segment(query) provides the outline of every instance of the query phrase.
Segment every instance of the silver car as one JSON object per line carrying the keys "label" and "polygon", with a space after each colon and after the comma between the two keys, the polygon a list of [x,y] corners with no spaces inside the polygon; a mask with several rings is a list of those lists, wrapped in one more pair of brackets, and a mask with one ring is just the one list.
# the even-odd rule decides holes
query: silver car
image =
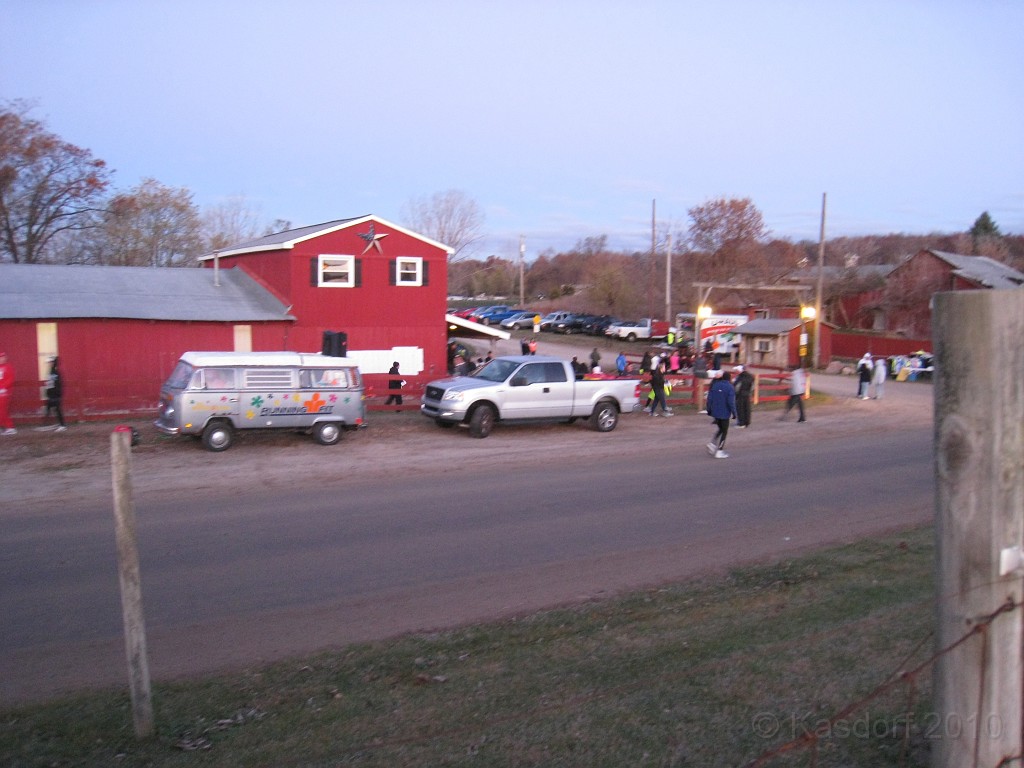
{"label": "silver car", "polygon": [[528,311],[515,314],[504,320],[499,324],[503,328],[512,330],[515,329],[525,329],[532,328],[537,313]]}

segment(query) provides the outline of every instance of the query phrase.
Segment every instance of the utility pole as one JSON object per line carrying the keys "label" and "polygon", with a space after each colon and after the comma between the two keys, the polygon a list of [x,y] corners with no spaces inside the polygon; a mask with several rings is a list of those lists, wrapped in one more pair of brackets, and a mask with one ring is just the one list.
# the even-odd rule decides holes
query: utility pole
{"label": "utility pole", "polygon": [[931,765],[937,768],[1008,765],[1018,762],[1024,747],[1022,705],[1024,698],[1024,619],[1021,606],[1024,599],[1024,464],[1019,460],[1024,452],[1024,393],[1012,371],[1024,371],[1024,347],[1019,343],[1024,326],[1024,294],[1019,289],[939,292],[932,297],[936,376],[934,386],[936,503],[935,507],[937,651],[942,651],[934,671],[936,730],[931,746]]}
{"label": "utility pole", "polygon": [[827,193],[823,192],[818,255],[818,268],[815,305],[813,358],[813,369],[818,370],[820,363],[821,331],[824,258],[826,222],[826,207]]}
{"label": "utility pole", "polygon": [[654,276],[656,252],[656,200],[652,198],[652,212],[650,264],[650,275],[648,295],[649,301],[648,312],[648,316],[654,318],[653,305],[653,294]]}
{"label": "utility pole", "polygon": [[525,243],[524,236],[520,234],[519,257],[519,282],[520,286],[519,299],[519,307],[525,307],[524,267]]}
{"label": "utility pole", "polygon": [[671,287],[672,269],[672,235],[670,231],[667,240],[665,296],[665,315],[666,321],[673,325],[674,323],[671,309],[672,305]]}

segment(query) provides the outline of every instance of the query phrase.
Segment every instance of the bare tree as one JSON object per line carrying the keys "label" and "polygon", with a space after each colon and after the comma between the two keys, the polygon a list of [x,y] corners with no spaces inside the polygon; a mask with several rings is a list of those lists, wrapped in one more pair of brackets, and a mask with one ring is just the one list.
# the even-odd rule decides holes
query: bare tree
{"label": "bare tree", "polygon": [[763,244],[768,234],[762,215],[749,198],[737,199],[719,198],[689,209],[688,213],[692,222],[689,228],[689,238],[693,248],[709,256],[708,271],[706,278],[721,280],[763,269]]}
{"label": "bare tree", "polygon": [[217,204],[204,209],[201,216],[201,234],[205,251],[209,253],[259,237],[266,231],[267,225],[260,223],[260,212],[254,208],[244,196],[236,195],[227,198]]}
{"label": "bare tree", "polygon": [[8,259],[16,263],[35,263],[44,261],[49,244],[57,234],[94,226],[95,220],[88,215],[95,211],[109,183],[110,172],[103,161],[93,157],[89,151],[68,143],[46,130],[42,123],[27,116],[28,106],[18,100],[0,108],[0,259]]}
{"label": "bare tree", "polygon": [[128,192],[115,196],[109,203],[103,225],[103,251],[101,263],[112,265],[175,267],[195,265],[202,252],[199,212],[192,201],[192,194],[187,189],[168,187],[153,179],[145,179],[139,186]]}
{"label": "bare tree", "polygon": [[484,216],[476,202],[458,190],[449,190],[426,197],[411,200],[402,206],[402,216],[410,228],[454,249],[451,261],[469,257],[473,247],[482,239]]}

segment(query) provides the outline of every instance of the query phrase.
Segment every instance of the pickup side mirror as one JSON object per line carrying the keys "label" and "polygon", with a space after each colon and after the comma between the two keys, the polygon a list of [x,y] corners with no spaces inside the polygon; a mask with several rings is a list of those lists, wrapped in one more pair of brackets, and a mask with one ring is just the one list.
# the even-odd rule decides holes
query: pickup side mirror
{"label": "pickup side mirror", "polygon": [[519,375],[513,377],[510,382],[511,387],[516,387],[525,386],[529,383],[527,379],[524,375]]}

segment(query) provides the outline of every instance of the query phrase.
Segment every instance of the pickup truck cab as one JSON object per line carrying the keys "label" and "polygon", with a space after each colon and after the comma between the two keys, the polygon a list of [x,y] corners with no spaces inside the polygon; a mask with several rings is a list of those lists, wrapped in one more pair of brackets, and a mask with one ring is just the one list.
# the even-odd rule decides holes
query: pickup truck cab
{"label": "pickup truck cab", "polygon": [[483,438],[488,436],[496,422],[569,421],[585,417],[593,429],[603,432],[614,430],[620,412],[634,410],[639,401],[639,379],[576,376],[570,362],[548,356],[502,356],[494,359],[470,376],[458,376],[427,383],[420,412],[441,426],[464,425],[473,437]]}

